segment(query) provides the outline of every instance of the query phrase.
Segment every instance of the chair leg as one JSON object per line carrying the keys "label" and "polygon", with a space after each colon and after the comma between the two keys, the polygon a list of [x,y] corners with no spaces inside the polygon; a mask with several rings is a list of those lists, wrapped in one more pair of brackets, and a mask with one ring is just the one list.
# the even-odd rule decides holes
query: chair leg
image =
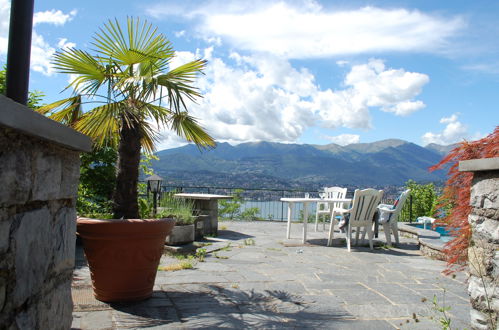
{"label": "chair leg", "polygon": [[373,237],[374,233],[371,226],[366,226],[366,229],[368,233],[368,237],[369,241],[370,250],[373,250]]}
{"label": "chair leg", "polygon": [[319,214],[320,213],[316,212],[315,225],[315,229],[316,233],[318,230],[318,226]]}
{"label": "chair leg", "polygon": [[347,230],[346,241],[347,239],[347,249],[349,253],[351,250],[351,227],[349,223]]}
{"label": "chair leg", "polygon": [[361,245],[364,245],[365,241],[366,231],[367,233],[367,227],[364,227],[364,230],[362,232],[361,241]]}
{"label": "chair leg", "polygon": [[383,223],[383,229],[385,234],[387,245],[391,246],[391,235],[390,230],[391,232],[391,227],[389,223]]}
{"label": "chair leg", "polygon": [[399,244],[399,239],[398,226],[397,221],[394,221],[392,225],[391,225],[393,233],[395,240],[396,243]]}
{"label": "chair leg", "polygon": [[332,217],[336,214],[333,213],[333,215],[331,218],[329,232],[328,241],[327,246],[332,246],[332,242],[334,234],[334,217]]}
{"label": "chair leg", "polygon": [[360,227],[356,227],[355,243],[356,246],[358,246],[359,240],[360,231]]}

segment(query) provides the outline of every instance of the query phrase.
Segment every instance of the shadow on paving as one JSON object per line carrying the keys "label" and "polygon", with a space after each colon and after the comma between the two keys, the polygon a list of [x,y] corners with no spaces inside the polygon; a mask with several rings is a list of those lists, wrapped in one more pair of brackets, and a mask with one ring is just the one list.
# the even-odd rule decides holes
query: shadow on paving
{"label": "shadow on paving", "polygon": [[244,234],[243,233],[230,230],[219,230],[218,233],[218,238],[220,238],[232,240],[238,240],[250,238],[254,238],[256,236]]}
{"label": "shadow on paving", "polygon": [[80,239],[79,238],[76,240],[75,255],[75,263],[74,268],[76,269],[80,269],[88,266],[87,261],[84,254],[83,248],[83,244],[82,244]]}
{"label": "shadow on paving", "polygon": [[[254,328],[309,327],[313,328],[330,326],[336,322],[352,322],[355,317],[339,306],[316,305],[310,298],[305,298],[280,290],[267,290],[262,292],[237,290],[224,288],[214,285],[207,285],[201,292],[169,291],[156,291],[151,299],[146,301],[127,304],[111,304],[112,308],[122,313],[118,318],[119,325],[129,327],[148,327],[168,325],[180,321],[179,325],[189,328],[217,328],[221,327],[238,328]],[[160,299],[154,298],[164,294],[166,301],[162,304]]]}
{"label": "shadow on paving", "polygon": [[[380,241],[373,241],[374,248],[373,253],[382,253],[392,255],[401,256],[414,255],[419,249],[418,244],[414,243],[402,243],[396,244],[392,247],[388,248]],[[319,239],[308,239],[306,244],[293,244],[296,246],[306,246],[304,245],[311,246],[326,247],[328,239],[326,238],[321,238]],[[334,248],[347,248],[346,239],[342,237],[343,238],[334,238],[332,246]],[[370,251],[369,245],[367,241],[363,244],[355,245],[354,240],[352,240],[352,244],[351,246],[352,250],[360,250],[368,252]],[[408,251],[409,253],[403,252]]]}

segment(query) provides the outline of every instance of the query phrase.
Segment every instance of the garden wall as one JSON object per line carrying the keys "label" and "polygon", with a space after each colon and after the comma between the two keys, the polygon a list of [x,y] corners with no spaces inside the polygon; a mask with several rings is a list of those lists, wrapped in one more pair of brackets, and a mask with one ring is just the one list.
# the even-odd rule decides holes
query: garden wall
{"label": "garden wall", "polygon": [[468,251],[470,276],[468,290],[471,301],[471,323],[473,329],[492,329],[498,324],[499,308],[499,182],[499,158],[484,159],[461,161],[459,167],[459,171],[470,171],[474,173],[470,202],[472,208],[469,219],[472,229],[472,242]]}
{"label": "garden wall", "polygon": [[91,142],[86,136],[42,116],[28,108],[0,95],[0,328],[17,329],[67,329],[71,327],[72,315],[71,285],[74,257],[76,221],[75,203],[79,176],[79,151],[90,151]]}

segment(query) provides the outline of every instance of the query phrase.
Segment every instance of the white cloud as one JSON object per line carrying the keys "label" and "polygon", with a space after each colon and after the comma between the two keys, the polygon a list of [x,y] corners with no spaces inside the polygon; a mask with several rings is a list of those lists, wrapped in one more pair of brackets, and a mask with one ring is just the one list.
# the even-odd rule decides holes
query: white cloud
{"label": "white cloud", "polygon": [[369,109],[374,107],[386,112],[390,112],[396,115],[406,116],[415,111],[422,109],[426,105],[421,101],[413,99],[420,94],[423,86],[429,81],[429,77],[424,74],[397,69],[386,68],[382,60],[372,59],[366,64],[354,65],[346,76],[344,81],[345,89],[334,91],[330,90],[320,91],[315,99],[318,106],[317,110],[322,120],[322,126],[330,128],[344,127],[362,129],[370,129],[372,125]]}
{"label": "white cloud", "polygon": [[440,120],[440,123],[447,125],[442,132],[438,133],[426,132],[422,137],[423,142],[426,146],[426,144],[434,143],[442,145],[447,145],[455,143],[460,142],[468,137],[468,130],[467,126],[458,121],[458,114],[456,113],[449,117],[445,117]]}
{"label": "white cloud", "polygon": [[[428,80],[425,74],[407,72],[401,69],[386,68],[382,61],[374,59],[365,64],[353,66],[345,77],[343,90],[320,89],[313,75],[305,68],[295,68],[286,60],[281,60],[275,57],[259,55],[246,56],[233,52],[226,61],[214,56],[208,63],[205,74],[198,79],[198,86],[205,97],[196,104],[189,104],[188,109],[217,140],[235,143],[263,140],[281,142],[295,142],[306,129],[318,125],[331,129],[342,127],[368,130],[371,126],[370,110],[379,109],[401,115],[418,109],[425,105],[420,101],[413,101]],[[212,48],[205,50],[197,50],[197,54],[186,52],[178,52],[172,66],[179,65],[198,57],[203,53],[213,53]]]}
{"label": "white cloud", "polygon": [[[52,45],[41,35],[34,28],[32,35],[31,58],[31,69],[48,76],[52,75],[54,71],[50,63],[52,56],[57,48],[75,47],[74,43],[68,41],[64,38],[60,38],[56,45]],[[0,58],[6,57],[8,48],[9,21],[10,19],[10,1],[6,0],[0,0]],[[59,26],[63,25],[72,19],[77,13],[75,9],[68,14],[64,14],[62,11],[53,9],[49,11],[34,13],[34,26],[43,23],[53,24]]]}
{"label": "white cloud", "polygon": [[50,62],[54,53],[56,52],[56,47],[62,49],[76,46],[76,44],[71,42],[67,42],[67,39],[63,38],[60,39],[55,47],[50,45],[43,37],[34,31],[33,30],[32,39],[31,56],[30,60],[31,64],[31,69],[37,72],[39,72],[47,76],[52,76],[55,72]]}
{"label": "white cloud", "polygon": [[209,1],[202,4],[195,2],[183,2],[183,4],[161,3],[148,7],[148,14],[157,18],[163,18],[167,16],[181,16],[188,19],[192,19],[203,38],[219,38],[230,43],[240,49],[268,53],[287,58],[309,58],[379,52],[399,52],[413,51],[434,53],[446,51],[451,48],[450,43],[452,37],[467,25],[462,17],[441,17],[416,10],[369,7],[347,10],[340,10],[333,8],[324,9],[316,1],[255,1],[247,2],[225,1]]}
{"label": "white cloud", "polygon": [[359,143],[360,141],[360,136],[355,134],[340,134],[342,135],[334,136],[326,136],[325,138],[330,141],[336,144],[343,146],[351,144]]}
{"label": "white cloud", "polygon": [[185,30],[180,30],[182,31],[175,31],[174,33],[175,37],[179,38],[185,36],[186,32]]}
{"label": "white cloud", "polygon": [[180,137],[174,132],[170,130],[166,130],[162,132],[161,140],[156,146],[156,150],[160,150],[169,149],[173,148],[180,147],[187,144],[188,143],[187,141]]}
{"label": "white cloud", "polygon": [[34,13],[33,20],[33,25],[35,26],[42,23],[47,23],[61,26],[62,25],[71,20],[76,16],[78,10],[72,10],[69,14],[65,14],[60,10],[51,9],[53,10],[46,10],[48,11],[38,12]]}

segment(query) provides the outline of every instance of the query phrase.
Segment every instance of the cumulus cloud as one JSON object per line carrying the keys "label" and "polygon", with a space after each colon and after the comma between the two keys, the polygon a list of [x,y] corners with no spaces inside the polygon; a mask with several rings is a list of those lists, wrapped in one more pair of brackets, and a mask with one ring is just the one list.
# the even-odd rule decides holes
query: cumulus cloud
{"label": "cumulus cloud", "polygon": [[62,25],[71,20],[76,16],[78,10],[72,10],[70,13],[66,14],[59,10],[52,9],[47,11],[39,12],[34,13],[33,20],[33,25],[35,26],[41,23],[47,23],[61,26]]}
{"label": "cumulus cloud", "polygon": [[182,3],[162,2],[148,7],[148,14],[157,18],[163,18],[169,16],[180,16],[191,20],[196,24],[198,33],[204,38],[220,38],[238,48],[258,52],[264,52],[287,58],[310,58],[378,52],[413,51],[434,53],[449,50],[452,37],[466,25],[465,20],[458,16],[441,17],[416,10],[369,7],[348,10],[331,8],[322,8],[317,2],[308,0],[287,2],[279,1],[256,1],[246,2],[224,1],[210,1],[203,3],[188,1]]}
{"label": "cumulus cloud", "polygon": [[442,145],[447,145],[459,142],[468,137],[468,130],[467,126],[458,121],[458,112],[448,117],[441,118],[440,123],[446,125],[442,132],[438,133],[426,132],[422,137],[423,143],[426,144],[434,143]]}
{"label": "cumulus cloud", "polygon": [[[32,35],[31,60],[31,69],[48,76],[52,75],[54,71],[50,63],[51,58],[57,48],[62,48],[73,47],[76,45],[64,38],[59,39],[58,43],[53,45],[45,40],[45,38],[34,29]],[[74,18],[78,11],[74,10],[67,14],[63,13],[62,11],[53,9],[47,11],[34,13],[33,23],[35,27],[40,24],[49,24],[61,26]],[[10,17],[10,1],[6,0],[0,0],[0,57],[5,58],[7,54],[8,46],[9,23]]]}
{"label": "cumulus cloud", "polygon": [[[330,129],[343,127],[368,130],[371,126],[371,111],[378,109],[391,112],[395,115],[406,115],[423,107],[423,102],[414,100],[429,78],[424,74],[408,72],[402,69],[387,68],[382,60],[372,59],[367,63],[352,66],[344,79],[344,88],[336,90],[328,89],[321,89],[312,73],[305,68],[294,68],[289,61],[270,56],[257,55],[245,56],[233,51],[226,60],[214,56],[209,62],[205,74],[199,78],[198,85],[204,96],[197,104],[189,104],[189,110],[217,140],[235,143],[263,140],[281,142],[295,142],[307,129],[318,125]],[[205,50],[199,50],[195,53],[179,52],[172,63],[173,68],[202,55],[212,54],[212,47]],[[355,142],[356,136],[343,136],[343,140],[350,138],[351,143]]]}
{"label": "cumulus cloud", "polygon": [[402,69],[395,69],[387,68],[382,60],[372,59],[365,64],[354,65],[346,76],[344,81],[345,89],[334,91],[328,89],[324,91],[319,91],[316,99],[318,106],[317,110],[322,120],[322,125],[328,128],[344,127],[366,129],[371,128],[371,118],[368,110],[372,107],[401,116],[406,116],[425,107],[423,101],[413,99],[421,93],[423,86],[428,83],[429,77],[423,73],[407,72]]}
{"label": "cumulus cloud", "polygon": [[351,144],[359,143],[360,141],[360,136],[355,134],[340,134],[342,135],[333,136],[329,136],[325,137],[325,138],[333,143],[343,146]]}

